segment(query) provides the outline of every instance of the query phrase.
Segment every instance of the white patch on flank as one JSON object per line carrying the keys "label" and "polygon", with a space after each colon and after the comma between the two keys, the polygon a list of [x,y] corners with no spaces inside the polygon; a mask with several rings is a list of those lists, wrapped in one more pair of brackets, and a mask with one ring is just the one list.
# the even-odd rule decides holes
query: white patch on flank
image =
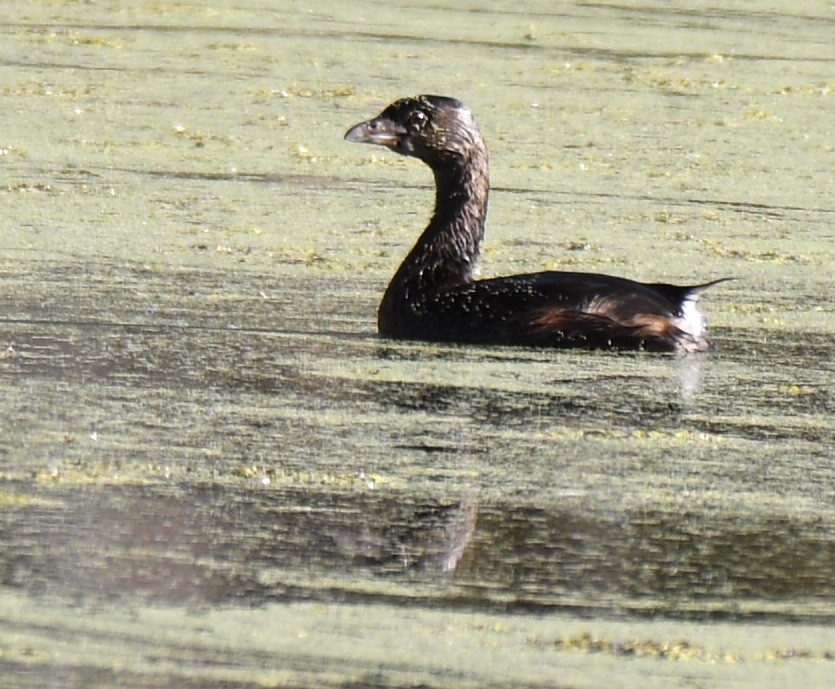
{"label": "white patch on flank", "polygon": [[673,320],[674,323],[679,329],[688,334],[695,340],[701,339],[705,333],[706,325],[705,319],[703,315],[697,307],[697,302],[699,297],[699,293],[692,293],[685,298],[682,303],[680,315]]}

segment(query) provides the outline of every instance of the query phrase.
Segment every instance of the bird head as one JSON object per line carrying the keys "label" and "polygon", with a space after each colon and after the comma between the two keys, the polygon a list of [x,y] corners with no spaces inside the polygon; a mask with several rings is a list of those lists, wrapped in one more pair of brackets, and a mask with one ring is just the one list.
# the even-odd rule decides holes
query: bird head
{"label": "bird head", "polygon": [[476,153],[484,152],[484,144],[479,130],[471,112],[464,104],[456,99],[442,96],[423,95],[397,100],[386,108],[378,116],[352,126],[345,135],[345,141],[382,145],[402,155],[416,157],[435,169],[465,163]]}

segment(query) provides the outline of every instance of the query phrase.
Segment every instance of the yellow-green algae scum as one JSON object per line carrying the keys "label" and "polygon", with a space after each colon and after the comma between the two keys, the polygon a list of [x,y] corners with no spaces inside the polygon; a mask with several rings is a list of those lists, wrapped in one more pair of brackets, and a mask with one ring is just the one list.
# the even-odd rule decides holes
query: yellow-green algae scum
{"label": "yellow-green algae scum", "polygon": [[[3,686],[650,687],[828,687],[835,670],[835,505],[832,464],[833,202],[833,11],[831,3],[570,3],[522,2],[491,10],[476,2],[227,3],[3,2],[0,48],[0,345],[0,584],[0,682]],[[718,352],[706,358],[447,347],[383,342],[374,337],[375,308],[383,287],[429,214],[432,178],[419,163],[341,141],[344,130],[397,97],[425,91],[457,96],[474,108],[491,149],[494,183],[483,274],[567,268],[686,283],[735,276],[703,298]]]}

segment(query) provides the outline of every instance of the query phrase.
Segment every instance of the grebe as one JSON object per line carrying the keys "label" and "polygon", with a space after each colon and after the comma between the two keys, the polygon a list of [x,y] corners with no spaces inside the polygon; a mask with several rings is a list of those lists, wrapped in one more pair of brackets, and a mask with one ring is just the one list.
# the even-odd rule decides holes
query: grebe
{"label": "grebe", "polygon": [[470,110],[455,98],[423,95],[397,100],[376,117],[353,126],[344,134],[347,141],[382,145],[402,155],[416,157],[428,165],[435,175],[436,196],[432,219],[389,283],[378,312],[378,333],[388,338],[477,344],[628,349],[696,352],[709,350],[704,318],[695,306],[701,291],[721,280],[689,286],[637,282],[623,278],[593,273],[549,271],[478,280],[474,280],[474,268],[480,252],[488,203],[489,180],[488,155],[484,141]]}

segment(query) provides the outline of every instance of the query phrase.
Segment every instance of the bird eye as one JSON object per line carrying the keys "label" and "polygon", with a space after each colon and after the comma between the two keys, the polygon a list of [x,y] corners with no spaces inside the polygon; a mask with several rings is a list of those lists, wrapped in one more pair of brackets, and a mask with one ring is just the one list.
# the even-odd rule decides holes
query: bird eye
{"label": "bird eye", "polygon": [[410,133],[416,133],[422,130],[425,126],[428,120],[428,116],[422,110],[416,110],[408,117],[407,127]]}

